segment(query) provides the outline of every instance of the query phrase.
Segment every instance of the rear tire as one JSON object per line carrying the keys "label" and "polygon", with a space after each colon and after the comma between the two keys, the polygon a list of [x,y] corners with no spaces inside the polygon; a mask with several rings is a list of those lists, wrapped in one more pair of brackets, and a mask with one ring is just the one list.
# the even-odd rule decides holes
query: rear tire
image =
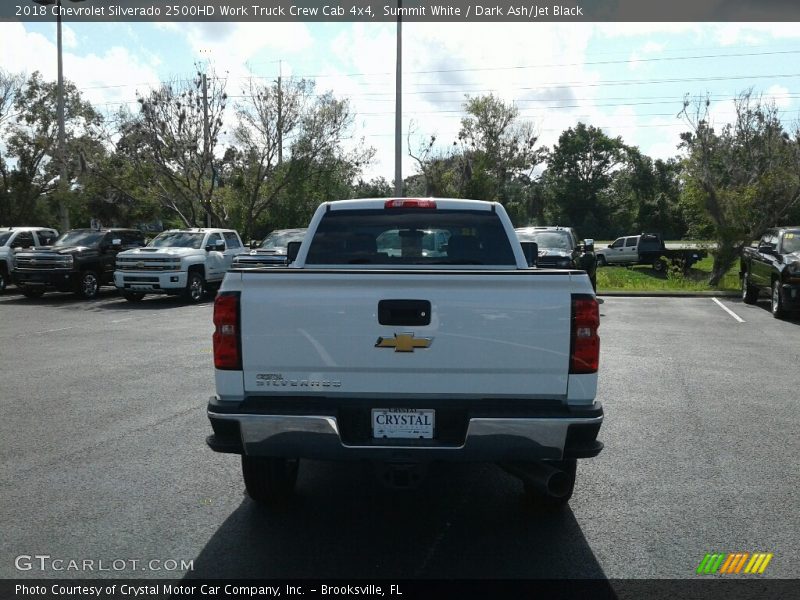
{"label": "rear tire", "polygon": [[529,485],[525,484],[524,489],[525,496],[527,501],[534,506],[549,511],[556,511],[563,510],[568,504],[573,494],[577,471],[577,460],[573,459],[547,463],[554,467],[563,470],[567,475],[569,479],[568,486],[568,492],[563,496],[558,497],[543,494]]}
{"label": "rear tire", "polygon": [[292,497],[297,478],[299,466],[299,459],[295,459],[264,457],[254,457],[242,455],[242,472],[246,490],[251,499],[258,504],[265,505],[272,505],[287,504]]}
{"label": "rear tire", "polygon": [[597,262],[598,266],[603,267],[607,266],[607,261],[604,255],[598,255],[597,258]]}
{"label": "rear tire", "polygon": [[653,261],[652,268],[655,272],[660,273],[665,271],[667,265],[665,259],[659,258]]}
{"label": "rear tire", "polygon": [[122,295],[125,300],[131,302],[139,302],[145,297],[145,293],[137,292],[131,292],[125,291],[127,292],[122,292]]}
{"label": "rear tire", "polygon": [[8,281],[8,277],[4,267],[0,269],[0,294],[4,293],[7,286]]}
{"label": "rear tire", "polygon": [[758,288],[757,288],[749,284],[749,274],[746,270],[742,276],[742,301],[747,304],[754,304],[757,302],[758,294]]}

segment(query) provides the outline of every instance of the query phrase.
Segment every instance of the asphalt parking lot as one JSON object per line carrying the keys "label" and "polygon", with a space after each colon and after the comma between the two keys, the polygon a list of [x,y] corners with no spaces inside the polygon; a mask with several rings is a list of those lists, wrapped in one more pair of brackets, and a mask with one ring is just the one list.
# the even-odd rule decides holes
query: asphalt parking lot
{"label": "asphalt parking lot", "polygon": [[[598,458],[581,462],[571,508],[560,514],[540,513],[524,504],[519,482],[492,465],[434,466],[420,489],[400,492],[383,489],[359,464],[302,463],[295,505],[275,515],[260,511],[245,497],[237,457],[212,453],[203,443],[210,430],[204,412],[214,388],[211,360],[211,302],[189,307],[172,298],[152,298],[133,306],[108,290],[91,303],[61,293],[30,301],[10,291],[0,298],[0,400],[3,412],[0,445],[0,577],[94,577],[100,573],[15,568],[17,556],[41,554],[64,560],[141,561],[102,576],[138,577],[357,578],[691,578],[706,552],[774,552],[774,557],[763,577],[800,578],[799,460],[797,375],[800,362],[800,321],[773,320],[765,303],[749,307],[734,299],[720,300],[740,321],[710,298],[606,298],[601,308],[602,351],[599,396],[607,411],[600,437],[607,446]],[[150,559],[193,562],[193,571],[141,571]]]}

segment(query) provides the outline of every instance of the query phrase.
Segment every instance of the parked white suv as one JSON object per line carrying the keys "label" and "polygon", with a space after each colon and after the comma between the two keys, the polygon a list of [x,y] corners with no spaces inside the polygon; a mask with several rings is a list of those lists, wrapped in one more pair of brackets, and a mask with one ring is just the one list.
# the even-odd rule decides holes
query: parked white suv
{"label": "parked white suv", "polygon": [[16,250],[21,249],[37,248],[50,245],[58,237],[58,233],[55,229],[36,227],[9,227],[0,229],[0,293],[2,293],[10,282],[10,275],[15,265],[14,255]]}
{"label": "parked white suv", "polygon": [[205,228],[167,230],[160,234],[145,247],[122,252],[117,255],[114,283],[128,301],[139,301],[147,294],[159,294],[182,295],[187,301],[196,302],[202,300],[208,286],[220,284],[234,257],[246,251],[237,232],[229,229]]}

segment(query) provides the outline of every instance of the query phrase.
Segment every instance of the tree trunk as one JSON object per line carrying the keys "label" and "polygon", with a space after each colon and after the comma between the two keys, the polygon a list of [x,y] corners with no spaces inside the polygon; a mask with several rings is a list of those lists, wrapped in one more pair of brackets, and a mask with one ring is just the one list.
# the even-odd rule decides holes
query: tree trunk
{"label": "tree trunk", "polygon": [[717,250],[713,253],[714,259],[711,274],[708,282],[711,287],[717,287],[724,276],[735,262],[739,259],[743,245],[742,242],[722,239],[717,239]]}

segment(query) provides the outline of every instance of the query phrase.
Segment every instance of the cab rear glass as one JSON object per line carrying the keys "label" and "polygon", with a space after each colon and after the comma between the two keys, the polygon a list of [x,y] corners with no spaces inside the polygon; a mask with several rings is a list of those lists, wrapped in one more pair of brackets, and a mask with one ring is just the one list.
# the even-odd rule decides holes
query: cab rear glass
{"label": "cab rear glass", "polygon": [[516,262],[512,247],[499,217],[493,212],[481,211],[413,209],[331,210],[324,215],[312,240],[305,264],[441,265],[484,265],[515,266]]}

